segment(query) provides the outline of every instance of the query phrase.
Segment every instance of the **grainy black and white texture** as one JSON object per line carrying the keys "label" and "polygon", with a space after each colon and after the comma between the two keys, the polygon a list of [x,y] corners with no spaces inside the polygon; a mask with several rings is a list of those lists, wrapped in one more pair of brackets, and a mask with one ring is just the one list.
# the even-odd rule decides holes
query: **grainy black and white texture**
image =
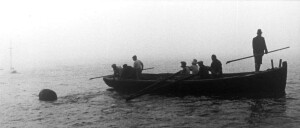
{"label": "grainy black and white texture", "polygon": [[[300,63],[299,59],[300,37],[300,2],[275,0],[261,1],[226,1],[164,0],[158,1],[150,0],[142,1],[130,0],[75,1],[65,0],[55,1],[15,0],[15,1],[0,1],[0,70],[0,94],[0,123],[1,127],[122,127],[209,127],[213,128],[218,127],[299,127],[300,103]],[[147,95],[134,99],[130,102],[125,102],[126,95],[109,90],[101,78],[89,80],[89,78],[113,74],[111,66],[114,62],[119,66],[124,64],[133,65],[132,56],[137,55],[146,68],[154,67],[154,69],[142,71],[146,73],[161,73],[165,72],[174,73],[180,70],[180,61],[186,61],[189,67],[194,58],[208,66],[211,62],[210,55],[215,54],[222,63],[224,73],[254,71],[254,59],[252,58],[225,64],[226,61],[252,55],[252,40],[256,35],[257,29],[261,29],[269,51],[289,46],[288,49],[264,55],[260,70],[265,70],[271,67],[271,58],[274,62],[274,66],[278,67],[279,58],[288,62],[288,76],[285,96],[274,98],[230,98],[201,96],[203,97],[188,96],[182,97]],[[49,102],[39,101],[38,93],[45,88],[55,91],[58,97],[57,101]],[[13,67],[18,73],[10,74],[10,59]],[[10,46],[12,50],[12,56],[10,56]]]}

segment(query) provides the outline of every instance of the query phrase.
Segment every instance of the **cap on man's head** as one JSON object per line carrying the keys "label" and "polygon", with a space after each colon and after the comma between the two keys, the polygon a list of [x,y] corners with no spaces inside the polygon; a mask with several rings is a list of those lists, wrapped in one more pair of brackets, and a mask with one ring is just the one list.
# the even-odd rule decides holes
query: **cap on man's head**
{"label": "cap on man's head", "polygon": [[257,32],[257,34],[262,34],[262,33],[261,29],[258,29]]}
{"label": "cap on man's head", "polygon": [[193,60],[192,65],[196,65],[198,63],[194,61]]}
{"label": "cap on man's head", "polygon": [[181,67],[186,67],[186,62],[184,61],[179,62],[181,63]]}
{"label": "cap on man's head", "polygon": [[193,59],[192,64],[197,64],[197,60],[195,59]]}
{"label": "cap on man's head", "polygon": [[126,65],[128,64],[125,64],[124,63],[123,68],[128,66]]}
{"label": "cap on man's head", "polygon": [[203,61],[196,62],[200,65],[204,64],[203,63]]}
{"label": "cap on man's head", "polygon": [[131,58],[137,58],[137,56],[135,55]]}
{"label": "cap on man's head", "polygon": [[113,69],[115,66],[116,68],[116,64],[112,64]]}

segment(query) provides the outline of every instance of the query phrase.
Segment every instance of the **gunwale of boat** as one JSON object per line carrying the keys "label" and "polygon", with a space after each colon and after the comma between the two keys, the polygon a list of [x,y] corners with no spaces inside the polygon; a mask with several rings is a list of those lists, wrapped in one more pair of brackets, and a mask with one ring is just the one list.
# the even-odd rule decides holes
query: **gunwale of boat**
{"label": "gunwale of boat", "polygon": [[[281,66],[281,68],[277,68],[269,69],[263,71],[255,72],[248,72],[232,73],[227,73],[223,74],[223,77],[217,78],[201,79],[196,79],[184,80],[187,81],[212,81],[228,79],[237,78],[248,77],[261,74],[264,74],[268,72],[273,72],[274,70],[278,70],[282,68]],[[142,81],[146,82],[147,81],[156,81],[160,79],[142,79],[138,80],[134,79],[123,79],[115,78],[115,80],[120,81],[128,82],[129,81],[135,81],[137,82]],[[160,73],[156,74],[146,73],[142,75],[144,76],[147,75],[151,75],[160,77],[161,76],[166,76],[164,77],[174,74],[172,73]],[[112,75],[102,78],[105,79],[112,80],[114,79]],[[174,79],[169,79],[171,80],[166,80],[171,82],[173,81],[177,81]]]}

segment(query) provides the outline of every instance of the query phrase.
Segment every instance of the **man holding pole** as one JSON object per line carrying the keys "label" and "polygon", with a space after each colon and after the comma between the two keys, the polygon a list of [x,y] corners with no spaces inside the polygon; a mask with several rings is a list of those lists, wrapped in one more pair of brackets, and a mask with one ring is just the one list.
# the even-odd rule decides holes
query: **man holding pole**
{"label": "man holding pole", "polygon": [[260,66],[262,63],[262,58],[265,52],[266,55],[268,52],[264,37],[261,36],[262,32],[261,29],[258,29],[257,32],[257,36],[253,38],[252,44],[253,48],[253,52],[255,61],[255,71],[258,72],[260,68]]}

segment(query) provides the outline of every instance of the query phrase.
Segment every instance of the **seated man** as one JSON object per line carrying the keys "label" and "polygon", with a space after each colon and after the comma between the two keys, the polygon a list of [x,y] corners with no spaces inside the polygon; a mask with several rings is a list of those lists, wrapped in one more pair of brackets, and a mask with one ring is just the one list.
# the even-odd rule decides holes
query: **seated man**
{"label": "seated man", "polygon": [[222,63],[217,59],[216,55],[213,54],[211,57],[212,61],[210,69],[211,73],[213,78],[217,78],[222,77],[223,73],[222,72]]}
{"label": "seated man", "polygon": [[121,75],[121,78],[124,79],[135,79],[136,77],[136,72],[134,68],[130,66],[129,66],[126,64],[124,64],[123,67],[123,71]]}
{"label": "seated man", "polygon": [[206,79],[210,78],[209,71],[209,67],[204,65],[203,62],[204,61],[200,61],[198,62],[199,68],[199,74],[198,72],[200,79]]}
{"label": "seated man", "polygon": [[186,66],[186,62],[185,61],[181,61],[181,68],[182,66],[181,74],[184,75],[190,75],[190,71],[189,67]]}
{"label": "seated man", "polygon": [[197,65],[197,61],[195,58],[192,62],[192,66],[191,64],[190,69],[192,72],[192,74],[198,74],[199,70],[199,67]]}
{"label": "seated man", "polygon": [[123,70],[121,66],[116,66],[116,64],[112,64],[112,66],[114,73],[114,77],[120,77],[122,73]]}

